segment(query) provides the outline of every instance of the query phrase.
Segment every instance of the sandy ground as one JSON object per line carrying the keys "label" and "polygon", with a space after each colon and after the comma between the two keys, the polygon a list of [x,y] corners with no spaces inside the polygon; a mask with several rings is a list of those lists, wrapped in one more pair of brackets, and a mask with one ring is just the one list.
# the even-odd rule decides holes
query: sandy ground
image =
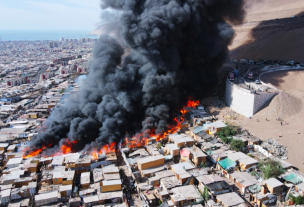
{"label": "sandy ground", "polygon": [[[266,76],[262,77],[263,81],[274,85],[278,88],[285,91],[281,92],[268,103],[265,107],[252,117],[252,119],[246,118],[232,111],[227,107],[223,107],[219,110],[212,110],[218,117],[219,119],[223,119],[223,115],[230,116],[230,120],[233,124],[238,125],[249,131],[249,132],[263,140],[270,138],[278,140],[280,144],[282,144],[288,147],[288,160],[286,160],[304,172],[304,87],[304,71],[298,71],[296,72],[280,72],[272,73]],[[213,98],[204,99],[204,104],[210,104],[214,106],[218,106],[220,101]],[[283,121],[281,127],[281,121],[275,120],[280,117]],[[267,117],[268,121],[265,121]]]}
{"label": "sandy ground", "polygon": [[260,59],[269,60],[288,61],[291,60],[304,62],[304,56],[302,55],[304,52],[304,18],[302,17],[300,18],[292,18],[286,19],[272,20],[260,22],[252,22],[232,27],[235,29],[235,37],[232,43],[229,47],[230,53],[230,58],[237,59],[251,59],[258,60]]}
{"label": "sandy ground", "polygon": [[290,17],[304,11],[304,1],[302,0],[245,0],[245,9],[247,13],[245,20],[245,22],[254,21],[260,21],[273,19]]}
{"label": "sandy ground", "polygon": [[[246,14],[244,24],[234,26],[235,32],[235,37],[232,43],[229,47],[230,53],[230,58],[237,59],[253,59],[258,60],[260,59],[286,61],[291,60],[300,61],[304,61],[304,38],[302,38],[304,34],[304,20],[303,16],[304,12],[304,0],[245,0],[245,6]],[[292,16],[296,16],[300,18],[289,18]],[[286,19],[280,19],[282,18],[288,18]]]}

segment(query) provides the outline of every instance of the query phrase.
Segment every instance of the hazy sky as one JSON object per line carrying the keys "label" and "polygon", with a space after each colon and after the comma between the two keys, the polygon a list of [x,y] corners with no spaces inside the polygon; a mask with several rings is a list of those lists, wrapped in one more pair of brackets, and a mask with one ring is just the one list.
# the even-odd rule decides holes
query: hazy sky
{"label": "hazy sky", "polygon": [[17,29],[40,30],[88,30],[90,31],[94,29],[99,25],[100,21],[101,8],[100,7],[100,0],[0,0],[0,29]]}

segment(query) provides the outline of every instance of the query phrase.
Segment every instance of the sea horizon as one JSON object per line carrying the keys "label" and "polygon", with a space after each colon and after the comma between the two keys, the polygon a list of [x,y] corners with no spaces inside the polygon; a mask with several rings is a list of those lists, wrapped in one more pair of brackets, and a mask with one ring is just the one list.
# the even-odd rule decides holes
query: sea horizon
{"label": "sea horizon", "polygon": [[58,40],[59,42],[60,37],[62,37],[66,39],[72,39],[89,38],[93,38],[95,39],[99,36],[90,34],[91,31],[87,30],[28,30],[8,29],[9,30],[0,29],[0,37],[2,41],[27,41],[48,40],[53,41]]}

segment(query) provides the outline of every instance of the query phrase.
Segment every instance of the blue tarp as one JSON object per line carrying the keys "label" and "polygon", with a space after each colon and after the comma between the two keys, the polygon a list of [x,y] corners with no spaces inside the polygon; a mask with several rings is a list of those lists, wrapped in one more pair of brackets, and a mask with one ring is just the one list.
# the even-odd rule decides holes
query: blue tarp
{"label": "blue tarp", "polygon": [[236,162],[232,160],[227,157],[228,158],[226,158],[223,160],[218,161],[218,162],[224,169],[228,169],[232,167],[236,166]]}

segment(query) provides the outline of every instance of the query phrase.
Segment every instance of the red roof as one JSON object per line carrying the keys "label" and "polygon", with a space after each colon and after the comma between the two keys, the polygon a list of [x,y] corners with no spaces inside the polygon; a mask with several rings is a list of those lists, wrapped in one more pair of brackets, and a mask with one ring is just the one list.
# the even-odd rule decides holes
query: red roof
{"label": "red roof", "polygon": [[187,149],[182,149],[180,152],[181,155],[185,157],[189,157],[190,153]]}

